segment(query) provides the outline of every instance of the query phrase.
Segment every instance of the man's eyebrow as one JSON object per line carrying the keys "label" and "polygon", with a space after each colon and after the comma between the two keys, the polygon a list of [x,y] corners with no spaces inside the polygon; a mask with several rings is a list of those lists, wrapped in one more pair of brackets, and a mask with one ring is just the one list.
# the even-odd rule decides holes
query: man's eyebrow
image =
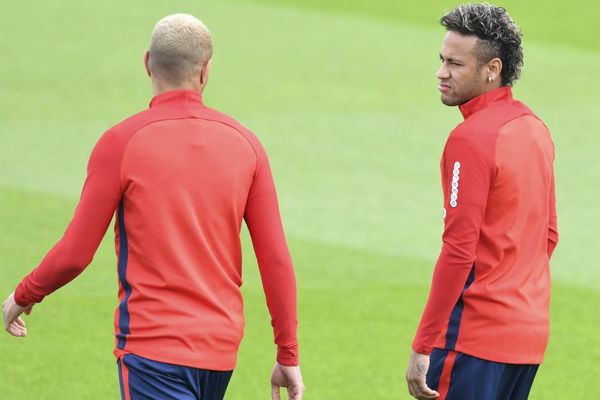
{"label": "man's eyebrow", "polygon": [[462,62],[458,59],[452,57],[444,58],[442,54],[440,52],[439,56],[441,61],[446,61],[451,63],[456,62],[454,63],[459,63]]}

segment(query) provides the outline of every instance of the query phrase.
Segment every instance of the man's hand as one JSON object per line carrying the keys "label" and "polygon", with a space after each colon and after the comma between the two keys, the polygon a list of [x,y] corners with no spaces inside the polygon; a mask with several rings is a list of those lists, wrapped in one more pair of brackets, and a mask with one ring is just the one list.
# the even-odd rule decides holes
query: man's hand
{"label": "man's hand", "polygon": [[417,353],[412,351],[406,375],[406,379],[408,384],[409,393],[418,400],[434,399],[439,397],[439,393],[429,388],[426,383],[426,376],[429,366],[430,359],[429,355]]}
{"label": "man's hand", "polygon": [[301,371],[299,366],[286,366],[276,363],[273,369],[271,380],[272,392],[272,400],[281,400],[280,389],[282,387],[287,387],[288,400],[302,400],[304,391],[304,386],[302,378]]}
{"label": "man's hand", "polygon": [[4,327],[7,332],[16,337],[23,337],[27,336],[27,330],[25,326],[25,322],[19,317],[23,313],[30,314],[33,306],[33,303],[27,307],[18,306],[14,299],[14,292],[7,297],[3,304]]}

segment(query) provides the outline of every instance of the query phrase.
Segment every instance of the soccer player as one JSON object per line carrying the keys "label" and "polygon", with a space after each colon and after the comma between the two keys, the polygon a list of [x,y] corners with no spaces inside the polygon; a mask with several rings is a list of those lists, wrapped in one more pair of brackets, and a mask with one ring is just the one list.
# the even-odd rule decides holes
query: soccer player
{"label": "soccer player", "polygon": [[466,400],[521,400],[527,398],[538,367],[543,359],[549,336],[550,259],[558,240],[553,172],[554,146],[547,127],[528,107],[513,98],[511,87],[518,78],[523,61],[520,30],[504,9],[487,4],[461,5],[443,16],[440,21],[447,30],[440,53],[441,67],[437,74],[442,103],[448,106],[458,106],[465,119],[449,135],[441,160],[441,170],[444,199],[444,221],[443,244],[434,272],[429,298],[416,333],[406,376],[410,394],[417,399]]}
{"label": "soccer player", "polygon": [[115,334],[121,395],[123,399],[222,399],[235,366],[244,325],[240,287],[242,283],[240,229],[244,218],[250,232],[273,325],[277,354],[271,380],[273,399],[280,399],[280,387],[287,387],[288,399],[300,400],[304,390],[299,363],[297,333],[297,304],[295,275],[282,227],[275,188],[267,156],[258,139],[247,129],[231,118],[204,105],[201,94],[208,80],[212,54],[212,38],[206,26],[192,15],[177,14],[161,19],[155,27],[143,61],[155,92],[149,108],[114,126],[102,136],[92,152],[80,202],[64,235],[35,270],[24,278],[4,303],[4,326],[14,336],[25,336],[27,332],[21,314],[81,273],[91,261],[115,213],[116,252],[118,256],[119,304],[115,313]]}

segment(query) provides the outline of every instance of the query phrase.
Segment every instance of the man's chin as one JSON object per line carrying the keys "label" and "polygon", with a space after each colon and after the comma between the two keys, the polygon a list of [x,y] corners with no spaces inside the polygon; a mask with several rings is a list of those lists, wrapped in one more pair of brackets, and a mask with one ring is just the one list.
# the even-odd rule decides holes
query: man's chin
{"label": "man's chin", "polygon": [[443,104],[447,106],[457,106],[459,105],[463,103],[454,97],[446,96],[442,94],[440,99]]}

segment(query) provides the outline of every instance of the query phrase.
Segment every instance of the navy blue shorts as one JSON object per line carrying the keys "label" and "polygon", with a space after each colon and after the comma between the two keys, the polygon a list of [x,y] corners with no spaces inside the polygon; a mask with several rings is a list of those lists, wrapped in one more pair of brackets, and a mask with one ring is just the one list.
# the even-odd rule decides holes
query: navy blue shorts
{"label": "navy blue shorts", "polygon": [[233,371],[220,371],[206,370],[189,367],[185,367],[151,360],[131,354],[127,354],[118,360],[118,366],[121,396],[122,400],[162,400],[166,399],[183,400],[222,400],[226,390]]}
{"label": "navy blue shorts", "polygon": [[453,351],[434,349],[430,358],[430,365],[426,380],[429,387],[439,392],[440,396],[439,400],[526,400],[528,396],[539,365],[509,364],[493,362]]}

